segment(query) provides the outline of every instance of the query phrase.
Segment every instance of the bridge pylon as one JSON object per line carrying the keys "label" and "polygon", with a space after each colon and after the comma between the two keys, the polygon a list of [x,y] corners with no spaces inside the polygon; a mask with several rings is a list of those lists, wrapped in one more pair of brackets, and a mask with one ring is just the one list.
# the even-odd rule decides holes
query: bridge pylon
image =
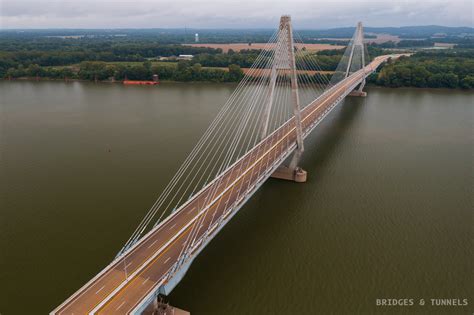
{"label": "bridge pylon", "polygon": [[[345,76],[347,78],[350,72],[351,68],[354,68],[353,64],[357,64],[357,66],[360,61],[360,68],[364,68],[366,64],[365,61],[365,55],[366,51],[364,43],[364,32],[362,22],[358,22],[356,30],[354,34],[351,47],[351,51],[349,56],[349,60],[346,71]],[[348,96],[359,96],[363,97],[367,96],[367,93],[363,91],[366,83],[365,78],[361,83],[358,88],[353,90]],[[358,66],[355,67],[358,68]]]}
{"label": "bridge pylon", "polygon": [[276,169],[272,176],[274,178],[289,180],[297,182],[306,182],[307,172],[297,166],[304,150],[303,135],[301,117],[301,111],[298,87],[298,81],[295,57],[295,51],[291,18],[288,14],[280,17],[279,32],[275,45],[275,49],[273,62],[271,66],[268,99],[262,120],[262,127],[261,138],[263,139],[267,136],[270,112],[273,104],[276,81],[280,70],[290,73],[291,89],[291,102],[295,119],[296,139],[297,147],[288,166],[281,166]]}

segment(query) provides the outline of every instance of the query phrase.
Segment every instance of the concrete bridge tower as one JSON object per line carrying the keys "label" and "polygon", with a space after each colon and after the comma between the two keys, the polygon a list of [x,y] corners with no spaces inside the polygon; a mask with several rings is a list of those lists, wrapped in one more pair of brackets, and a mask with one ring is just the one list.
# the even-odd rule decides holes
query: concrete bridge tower
{"label": "concrete bridge tower", "polygon": [[261,138],[263,139],[267,136],[270,113],[274,100],[274,96],[276,81],[280,70],[290,74],[291,86],[291,100],[295,122],[297,147],[291,160],[289,166],[280,166],[271,177],[302,182],[306,182],[307,173],[299,167],[297,165],[304,150],[303,135],[301,120],[301,110],[298,89],[298,85],[295,56],[295,51],[291,18],[289,15],[283,15],[280,20],[278,37],[275,46],[274,59],[271,67],[268,99],[262,120],[262,127]]}
{"label": "concrete bridge tower", "polygon": [[[364,32],[362,22],[358,22],[355,34],[354,35],[351,50],[349,57],[349,61],[347,65],[345,76],[347,78],[354,63],[355,64],[360,65],[360,68],[364,68],[366,64],[365,59]],[[356,90],[353,91],[348,95],[353,96],[360,96],[364,97],[368,94],[362,90],[366,84],[366,80],[364,79]]]}

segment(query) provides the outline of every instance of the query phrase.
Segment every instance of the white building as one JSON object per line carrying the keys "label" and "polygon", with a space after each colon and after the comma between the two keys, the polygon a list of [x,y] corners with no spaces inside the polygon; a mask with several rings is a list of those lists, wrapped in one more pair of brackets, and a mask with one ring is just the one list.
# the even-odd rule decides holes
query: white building
{"label": "white building", "polygon": [[180,54],[177,59],[180,60],[191,60],[194,56],[192,55]]}

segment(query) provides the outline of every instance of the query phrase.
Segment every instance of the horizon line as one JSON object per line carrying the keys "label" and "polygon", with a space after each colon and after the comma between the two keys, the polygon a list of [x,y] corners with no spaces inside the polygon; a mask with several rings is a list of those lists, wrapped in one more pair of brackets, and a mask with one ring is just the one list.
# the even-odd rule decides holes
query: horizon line
{"label": "horizon line", "polygon": [[[184,26],[182,27],[109,27],[53,27],[13,28],[0,28],[0,32],[3,31],[16,31],[43,30],[179,30],[183,29],[194,30],[275,30],[271,27],[221,27],[223,28],[215,27],[188,27]],[[364,28],[397,28],[422,27],[434,27],[457,28],[466,28],[474,30],[474,27],[470,26],[451,26],[436,24],[426,24],[422,25],[416,25],[394,26],[376,26],[364,25]],[[357,26],[338,26],[340,27],[318,28],[294,28],[301,30],[329,30],[347,28],[354,28]]]}

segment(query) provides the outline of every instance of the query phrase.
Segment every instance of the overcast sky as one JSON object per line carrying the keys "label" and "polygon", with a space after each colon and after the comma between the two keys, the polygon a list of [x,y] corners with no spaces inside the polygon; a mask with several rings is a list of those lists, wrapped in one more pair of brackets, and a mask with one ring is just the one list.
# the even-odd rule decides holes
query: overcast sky
{"label": "overcast sky", "polygon": [[7,28],[180,28],[186,26],[190,28],[253,28],[258,27],[271,28],[276,27],[279,16],[283,14],[291,14],[295,28],[324,28],[352,26],[360,19],[367,26],[397,26],[422,25],[473,26],[473,0],[302,0],[197,0],[81,0],[0,0],[0,28]]}

